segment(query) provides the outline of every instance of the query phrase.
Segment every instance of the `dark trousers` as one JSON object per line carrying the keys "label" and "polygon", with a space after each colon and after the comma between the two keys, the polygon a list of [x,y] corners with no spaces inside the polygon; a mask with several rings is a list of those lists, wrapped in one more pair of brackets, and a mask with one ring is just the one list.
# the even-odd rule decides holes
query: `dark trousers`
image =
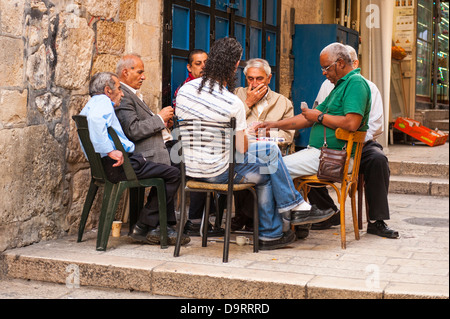
{"label": "dark trousers", "polygon": [[[129,154],[129,159],[138,179],[155,178],[161,178],[165,181],[167,208],[167,218],[168,224],[176,224],[176,219],[174,209],[174,197],[178,189],[180,182],[180,172],[178,168],[162,164],[147,161],[139,154]],[[139,215],[138,221],[148,226],[155,227],[159,224],[157,189],[152,187],[147,199],[147,201]],[[114,183],[121,181],[127,180],[122,166],[118,167],[112,167],[115,161],[108,157],[104,157],[102,160],[108,180]]]}
{"label": "dark trousers", "polygon": [[[202,219],[203,213],[205,207],[207,194],[202,192],[190,192],[189,216],[189,219]],[[167,149],[170,155],[171,154],[171,150],[175,145],[179,141],[177,140],[166,141],[165,144]],[[210,213],[215,213],[215,206],[214,197],[211,197],[211,204]],[[179,163],[175,164],[171,159],[171,163],[173,167],[181,168]]]}
{"label": "dark trousers", "polygon": [[[364,174],[365,191],[365,195],[369,208],[369,220],[389,220],[390,218],[388,199],[390,172],[388,159],[384,153],[381,145],[375,141],[369,141],[363,146],[360,169],[360,173]],[[329,195],[328,190],[324,187],[319,188],[311,188],[308,197],[311,203],[316,205],[319,209],[325,209],[332,208],[336,211],[338,209]]]}

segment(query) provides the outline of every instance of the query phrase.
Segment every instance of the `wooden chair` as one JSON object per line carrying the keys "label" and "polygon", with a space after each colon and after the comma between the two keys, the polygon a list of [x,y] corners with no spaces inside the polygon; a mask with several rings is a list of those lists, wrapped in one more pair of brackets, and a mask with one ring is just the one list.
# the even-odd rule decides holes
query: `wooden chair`
{"label": "wooden chair", "polygon": [[104,186],[104,192],[99,222],[97,238],[97,245],[96,249],[100,251],[105,251],[107,246],[108,241],[116,211],[122,194],[124,190],[130,189],[130,232],[134,225],[140,210],[143,206],[145,189],[147,187],[156,187],[158,196],[159,211],[161,238],[161,248],[168,248],[167,241],[167,224],[165,184],[163,179],[159,178],[143,179],[137,179],[136,175],[132,167],[129,159],[116,133],[113,128],[109,127],[108,132],[112,139],[117,150],[121,151],[124,155],[124,162],[123,167],[128,181],[122,181],[117,183],[113,183],[108,180],[105,173],[99,153],[96,153],[90,139],[89,134],[88,124],[86,116],[77,115],[72,117],[76,123],[78,135],[89,162],[91,170],[91,181],[84,205],[80,222],[78,233],[78,242],[81,242],[86,222],[98,189],[100,186]]}
{"label": "wooden chair", "polygon": [[[179,224],[177,241],[175,246],[174,255],[175,257],[179,256],[181,243],[181,237],[187,217],[186,202],[186,193],[191,192],[203,192],[207,193],[207,198],[205,212],[203,216],[202,243],[202,247],[207,247],[207,231],[211,193],[227,194],[227,211],[226,216],[223,255],[223,263],[228,262],[228,258],[231,227],[231,221],[233,198],[233,192],[248,190],[252,193],[254,204],[253,220],[254,226],[253,239],[254,253],[258,252],[259,246],[257,196],[254,188],[255,184],[251,183],[243,184],[234,184],[235,152],[235,135],[234,133],[236,120],[233,117],[230,122],[222,123],[212,122],[197,120],[182,120],[178,121],[175,117],[174,123],[177,131],[180,148],[181,166],[181,212]],[[186,150],[198,147],[198,137],[194,137],[192,133],[194,129],[200,127],[205,134],[213,132],[221,135],[213,141],[219,149],[229,148],[230,152],[230,156],[228,168],[228,184],[215,184],[196,181],[191,179],[186,175],[185,158]],[[221,218],[219,215],[215,218]]]}
{"label": "wooden chair", "polygon": [[[346,249],[345,216],[345,202],[348,195],[351,199],[352,214],[354,230],[356,239],[359,240],[359,235],[358,220],[356,214],[356,194],[358,183],[359,169],[362,149],[364,142],[366,132],[350,132],[340,128],[335,131],[336,138],[347,141],[347,156],[344,171],[344,176],[340,184],[340,187],[337,187],[334,182],[318,179],[317,175],[305,176],[295,179],[294,184],[297,190],[302,191],[306,200],[310,187],[318,187],[331,186],[336,192],[340,208],[340,221],[341,245],[342,249]],[[352,151],[354,144],[356,144],[356,149],[354,154],[353,167],[352,172],[349,174],[349,168]]]}

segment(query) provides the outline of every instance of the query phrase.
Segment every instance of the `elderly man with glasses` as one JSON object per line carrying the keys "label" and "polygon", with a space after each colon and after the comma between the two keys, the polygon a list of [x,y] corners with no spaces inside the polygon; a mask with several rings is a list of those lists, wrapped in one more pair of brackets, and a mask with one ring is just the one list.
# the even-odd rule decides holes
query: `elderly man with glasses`
{"label": "elderly man with glasses", "polygon": [[320,150],[324,143],[324,132],[326,131],[328,148],[339,150],[345,145],[345,141],[337,139],[335,135],[335,129],[340,128],[350,131],[367,131],[368,127],[369,114],[371,109],[371,91],[366,81],[360,74],[360,69],[353,69],[352,59],[346,47],[339,43],[333,43],[323,49],[320,55],[320,62],[323,75],[336,86],[323,102],[314,109],[303,108],[302,113],[292,118],[274,122],[266,122],[258,126],[257,129],[262,128],[271,129],[276,128],[284,130],[289,129],[301,129],[312,126],[309,143],[306,149],[284,157],[285,164],[292,178],[316,174],[318,170]]}

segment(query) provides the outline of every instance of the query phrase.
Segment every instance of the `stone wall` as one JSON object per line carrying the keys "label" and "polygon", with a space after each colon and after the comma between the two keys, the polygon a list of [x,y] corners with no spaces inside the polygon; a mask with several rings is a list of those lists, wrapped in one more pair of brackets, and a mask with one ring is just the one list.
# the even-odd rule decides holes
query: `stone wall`
{"label": "stone wall", "polygon": [[[152,76],[142,89],[147,103],[155,109],[160,108],[161,76],[161,28],[162,0],[1,0],[0,5],[0,169],[0,252],[10,248],[18,247],[76,232],[90,177],[89,167],[80,149],[74,123],[70,118],[79,112],[88,100],[88,82],[91,75],[99,71],[114,71],[118,59],[125,53],[138,53],[143,57],[147,71],[152,70]],[[98,200],[88,222],[88,229],[97,226],[99,205]]]}

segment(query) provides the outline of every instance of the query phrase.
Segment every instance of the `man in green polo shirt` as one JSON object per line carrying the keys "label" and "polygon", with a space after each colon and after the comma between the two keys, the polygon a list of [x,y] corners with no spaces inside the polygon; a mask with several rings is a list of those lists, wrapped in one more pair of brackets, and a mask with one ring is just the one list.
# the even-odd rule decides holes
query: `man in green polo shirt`
{"label": "man in green polo shirt", "polygon": [[291,118],[275,122],[266,122],[257,127],[269,129],[276,128],[285,130],[300,129],[312,127],[308,148],[284,157],[284,161],[292,178],[308,175],[313,175],[317,173],[319,162],[320,150],[324,142],[324,126],[327,134],[327,143],[329,148],[339,150],[345,145],[345,141],[337,139],[334,131],[339,127],[349,131],[368,131],[368,120],[371,104],[371,95],[369,86],[360,73],[360,69],[353,69],[352,60],[346,47],[339,43],[333,43],[323,49],[320,55],[320,59],[323,75],[335,85],[334,89],[321,105],[314,109],[303,108],[301,114]]}

